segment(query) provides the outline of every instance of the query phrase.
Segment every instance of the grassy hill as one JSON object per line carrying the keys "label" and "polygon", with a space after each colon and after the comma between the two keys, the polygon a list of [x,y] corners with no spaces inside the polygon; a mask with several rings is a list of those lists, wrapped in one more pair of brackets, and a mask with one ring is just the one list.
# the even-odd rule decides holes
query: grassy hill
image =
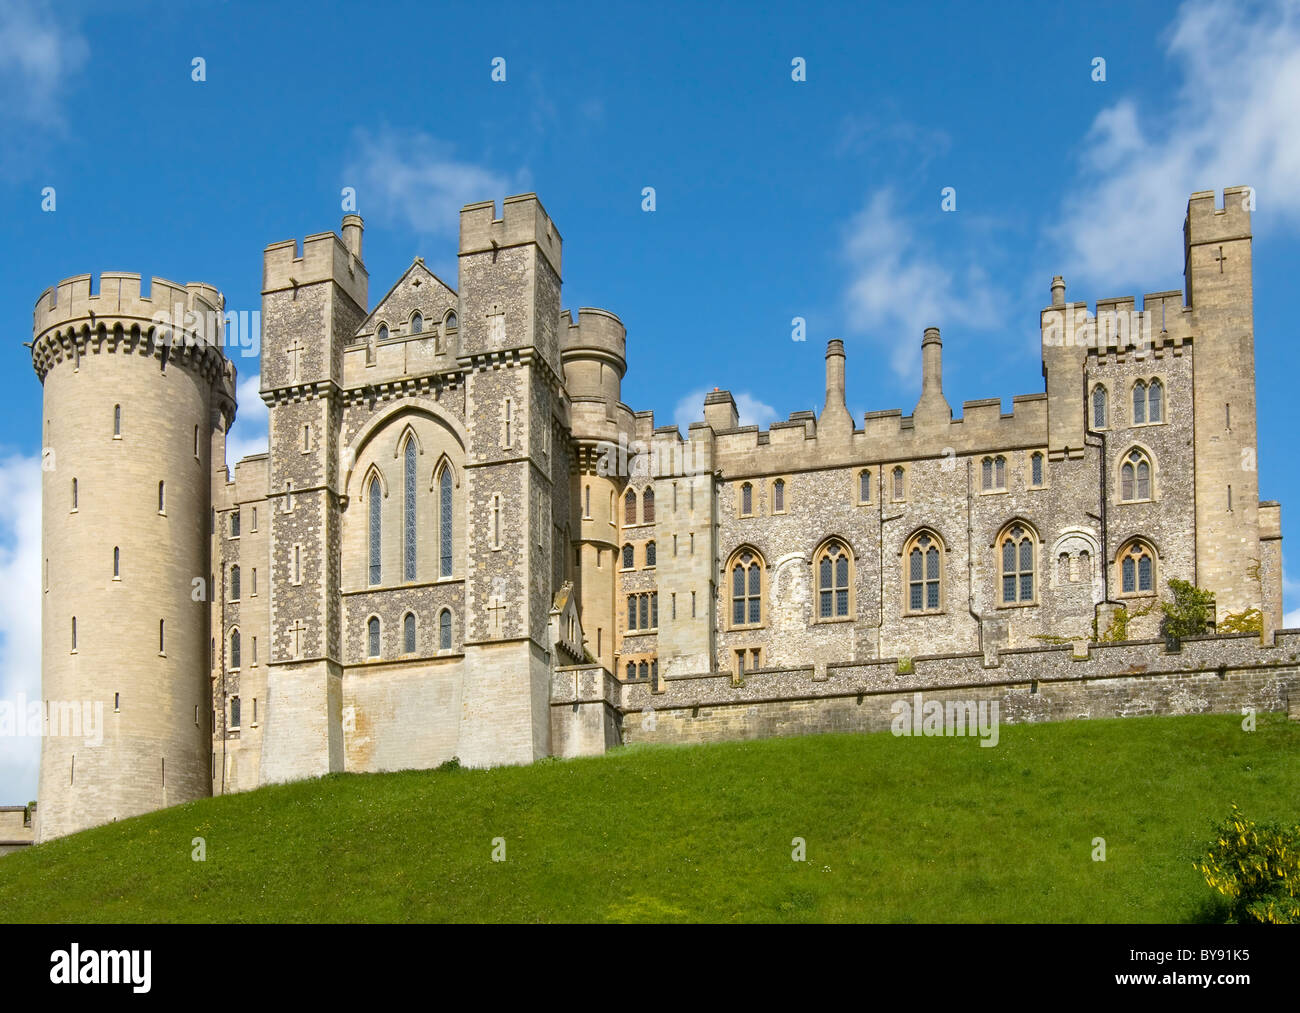
{"label": "grassy hill", "polygon": [[[1192,864],[1232,801],[1258,819],[1295,818],[1300,791],[1300,724],[1266,714],[1253,734],[1242,731],[1238,716],[1199,716],[1003,726],[999,746],[984,749],[972,738],[897,738],[889,734],[814,737],[677,748],[627,748],[602,758],[544,762],[520,768],[337,775],[189,804],[82,833],[0,859],[0,921],[756,921],[1188,921],[1206,917],[1211,894]],[[191,839],[206,839],[207,861],[191,861]],[[1094,837],[1106,838],[1106,862],[1091,861]],[[806,840],[807,862],[791,861],[794,837]],[[492,862],[493,838],[505,838],[506,861]]]}

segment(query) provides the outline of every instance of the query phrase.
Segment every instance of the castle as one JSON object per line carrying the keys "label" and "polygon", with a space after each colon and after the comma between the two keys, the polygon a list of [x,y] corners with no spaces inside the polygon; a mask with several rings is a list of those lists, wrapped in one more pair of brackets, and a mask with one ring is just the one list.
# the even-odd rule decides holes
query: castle
{"label": "castle", "polygon": [[[673,687],[686,721],[702,684],[750,688],[743,716],[764,673],[797,672],[807,683],[941,651],[977,666],[1060,639],[1088,642],[1124,608],[1133,638],[1155,637],[1158,612],[1146,608],[1174,577],[1215,591],[1219,616],[1260,608],[1269,632],[1282,607],[1280,506],[1258,500],[1250,220],[1245,187],[1191,195],[1185,223],[1185,290],[1075,305],[1058,276],[1042,315],[1044,392],[1015,397],[1008,415],[997,398],[964,403],[957,419],[943,393],[939,330],[922,335],[923,391],[913,412],[875,411],[856,421],[846,408],[842,343],[828,343],[824,406],[762,429],[740,425],[733,396],[715,388],[686,436],[623,403],[625,327],[605,309],[561,310],[561,235],[534,194],[466,206],[460,214],[459,277],[454,289],[416,260],[371,307],[359,216],[345,216],[341,231],[271,244],[263,256],[261,396],[269,407],[269,451],[225,468],[226,437],[235,416],[235,370],[219,334],[191,322],[221,318],[223,299],[211,285],[154,280],[146,297],[135,274],[77,275],[44,292],[35,305],[32,363],[43,385],[43,681],[45,720],[39,791],[41,839],[191,799],[332,772],[506,764],[600,750],[628,738],[622,716]],[[102,701],[101,744],[50,728],[59,706]]]}

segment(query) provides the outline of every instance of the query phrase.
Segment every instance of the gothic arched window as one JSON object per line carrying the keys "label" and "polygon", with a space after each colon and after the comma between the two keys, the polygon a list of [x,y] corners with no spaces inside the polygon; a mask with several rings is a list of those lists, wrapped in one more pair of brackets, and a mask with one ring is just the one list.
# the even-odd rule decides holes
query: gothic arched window
{"label": "gothic arched window", "polygon": [[1147,397],[1147,384],[1139,379],[1134,385],[1132,395],[1133,423],[1144,423],[1146,419]]}
{"label": "gothic arched window", "polygon": [[1148,388],[1148,410],[1147,417],[1149,422],[1156,423],[1163,421],[1163,384],[1157,379],[1153,379]]}
{"label": "gothic arched window", "polygon": [[636,525],[636,519],[637,499],[635,491],[629,489],[625,498],[625,519],[624,523],[627,525]]}
{"label": "gothic arched window", "polygon": [[410,329],[411,334],[420,334],[423,330],[423,318],[421,313],[417,311],[411,316]]}
{"label": "gothic arched window", "polygon": [[1019,523],[1014,523],[1002,534],[999,543],[1002,583],[1001,598],[1002,604],[1028,603],[1035,600],[1035,560],[1036,556],[1034,535],[1027,527]]}
{"label": "gothic arched window", "polygon": [[1149,460],[1143,452],[1134,448],[1127,455],[1121,467],[1121,500],[1126,501],[1139,501],[1151,499],[1151,468]]}
{"label": "gothic arched window", "polygon": [[785,480],[778,478],[773,482],[773,512],[777,513],[781,513],[785,511]]}
{"label": "gothic arched window", "polygon": [[367,494],[369,515],[369,585],[376,585],[381,582],[382,566],[381,546],[382,524],[382,487],[377,475],[370,480]]}
{"label": "gothic arched window", "polygon": [[403,618],[403,647],[404,653],[410,654],[416,652],[416,620],[413,613],[407,612]]}
{"label": "gothic arched window", "polygon": [[377,334],[377,340],[381,342],[386,341],[389,337],[389,330],[386,324],[381,324],[378,329]]}
{"label": "gothic arched window", "polygon": [[452,576],[453,531],[453,483],[450,465],[444,465],[439,478],[439,534],[440,576],[447,577]]}
{"label": "gothic arched window", "polygon": [[623,546],[622,553],[622,567],[625,569],[631,569],[634,565],[634,549],[632,544],[628,543]]}
{"label": "gothic arched window", "polygon": [[1031,455],[1031,486],[1042,486],[1044,478],[1044,455],[1040,452],[1036,452]]}
{"label": "gothic arched window", "polygon": [[914,535],[905,549],[907,593],[907,611],[915,613],[940,611],[942,606],[941,579],[942,570],[940,541],[927,530]]}
{"label": "gothic arched window", "polygon": [[237,565],[232,565],[230,569],[229,578],[230,585],[229,590],[229,600],[234,601],[239,601],[241,594],[240,567]]}
{"label": "gothic arched window", "polygon": [[759,625],[762,621],[762,559],[750,549],[744,549],[734,557],[731,564],[732,612],[732,626]]}
{"label": "gothic arched window", "polygon": [[648,568],[656,566],[656,544],[653,540],[646,543],[645,552],[645,564]]}
{"label": "gothic arched window", "polygon": [[368,640],[368,656],[372,658],[378,657],[380,653],[380,622],[378,617],[373,616],[369,618],[367,626]]}
{"label": "gothic arched window", "polygon": [[417,446],[414,437],[407,437],[404,450],[403,541],[403,580],[412,581],[416,579],[417,561],[416,489],[417,481]]}
{"label": "gothic arched window", "polygon": [[864,469],[858,474],[859,494],[858,498],[860,503],[869,503],[871,500],[871,473],[869,469]]}
{"label": "gothic arched window", "polygon": [[818,603],[818,619],[847,618],[850,613],[850,556],[847,549],[839,541],[830,541],[820,552],[816,558],[815,564],[817,575]]}
{"label": "gothic arched window", "polygon": [[636,681],[636,666],[635,662],[628,661],[626,667],[626,681],[631,682]]}
{"label": "gothic arched window", "polygon": [[644,492],[642,498],[642,522],[647,524],[655,522],[655,501],[653,489],[647,488]]}
{"label": "gothic arched window", "polygon": [[229,641],[229,663],[228,667],[231,669],[237,669],[241,667],[241,636],[240,631],[236,628],[231,631]]}
{"label": "gothic arched window", "polygon": [[444,609],[441,613],[439,619],[439,646],[440,650],[449,650],[452,646],[452,622],[450,610]]}
{"label": "gothic arched window", "polygon": [[742,515],[747,516],[751,515],[753,511],[753,485],[747,482],[742,484],[741,489],[741,507],[740,511]]}
{"label": "gothic arched window", "polygon": [[1107,391],[1103,385],[1099,384],[1093,389],[1092,400],[1093,428],[1098,429],[1107,428]]}
{"label": "gothic arched window", "polygon": [[649,676],[649,669],[647,661],[642,660],[638,665],[638,681],[647,681]]}
{"label": "gothic arched window", "polygon": [[892,474],[893,484],[893,497],[896,501],[904,499],[905,485],[905,470],[901,465],[895,467]]}
{"label": "gothic arched window", "polygon": [[1140,540],[1134,540],[1122,549],[1119,555],[1121,575],[1121,589],[1123,594],[1141,594],[1153,592],[1155,588],[1155,578],[1154,567],[1155,553],[1148,544]]}
{"label": "gothic arched window", "polygon": [[114,425],[113,434],[116,438],[121,436],[121,405],[117,403],[114,407]]}

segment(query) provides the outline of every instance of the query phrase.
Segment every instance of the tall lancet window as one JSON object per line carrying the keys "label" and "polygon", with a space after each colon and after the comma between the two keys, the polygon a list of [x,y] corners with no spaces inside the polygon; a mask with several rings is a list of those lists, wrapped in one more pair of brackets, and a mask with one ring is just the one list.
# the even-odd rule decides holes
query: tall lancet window
{"label": "tall lancet window", "polygon": [[369,517],[369,584],[374,585],[381,583],[381,528],[382,494],[380,482],[377,476],[370,481],[368,495]]}
{"label": "tall lancet window", "polygon": [[404,459],[404,580],[411,581],[416,579],[416,461],[417,451],[414,438],[408,438],[405,446]]}
{"label": "tall lancet window", "polygon": [[444,466],[439,479],[439,510],[440,576],[449,578],[452,574],[453,514],[452,476],[450,466]]}

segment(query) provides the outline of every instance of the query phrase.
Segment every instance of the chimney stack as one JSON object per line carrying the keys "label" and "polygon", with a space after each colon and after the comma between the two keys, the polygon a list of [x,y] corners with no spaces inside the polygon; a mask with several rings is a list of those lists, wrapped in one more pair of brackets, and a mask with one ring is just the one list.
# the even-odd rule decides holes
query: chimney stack
{"label": "chimney stack", "polygon": [[951,421],[952,412],[942,391],[942,345],[939,328],[935,327],[927,327],[924,332],[922,344],[923,386],[920,400],[914,413],[921,424],[931,421],[947,423]]}
{"label": "chimney stack", "polygon": [[846,405],[845,392],[845,355],[843,342],[837,338],[828,342],[826,354],[826,399],[823,411],[818,421],[819,427],[846,427],[851,432],[853,428],[853,422]]}
{"label": "chimney stack", "polygon": [[1054,307],[1064,307],[1065,303],[1065,283],[1063,277],[1058,275],[1053,278],[1051,286],[1052,300],[1051,305]]}
{"label": "chimney stack", "polygon": [[346,246],[358,260],[362,260],[362,249],[363,219],[357,214],[347,214],[342,221],[342,237]]}

